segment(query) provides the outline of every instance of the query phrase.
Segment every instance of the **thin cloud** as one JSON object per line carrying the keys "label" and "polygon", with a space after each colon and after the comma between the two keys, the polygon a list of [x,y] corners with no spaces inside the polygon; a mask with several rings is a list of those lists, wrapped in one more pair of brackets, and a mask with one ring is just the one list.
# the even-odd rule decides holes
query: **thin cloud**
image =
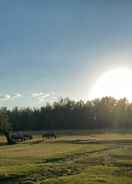
{"label": "thin cloud", "polygon": [[6,101],[11,100],[13,100],[21,97],[23,96],[19,93],[15,94],[12,94],[14,95],[10,94],[0,95],[0,100]]}
{"label": "thin cloud", "polygon": [[32,97],[33,99],[38,101],[39,103],[43,103],[48,101],[51,102],[49,101],[53,101],[57,100],[57,97],[54,92],[50,93],[39,92],[37,93],[32,93]]}
{"label": "thin cloud", "polygon": [[0,95],[0,100],[8,100],[12,97],[8,94],[4,94],[6,95]]}
{"label": "thin cloud", "polygon": [[19,93],[12,95],[11,98],[14,99],[22,97],[23,96]]}

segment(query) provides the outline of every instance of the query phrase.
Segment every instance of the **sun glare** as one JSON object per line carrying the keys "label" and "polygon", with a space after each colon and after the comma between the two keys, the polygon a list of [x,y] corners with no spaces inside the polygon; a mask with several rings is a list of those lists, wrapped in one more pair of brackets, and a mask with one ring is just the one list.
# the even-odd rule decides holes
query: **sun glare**
{"label": "sun glare", "polygon": [[91,90],[89,97],[90,99],[99,98],[106,96],[112,96],[118,99],[121,98],[125,97],[129,100],[132,100],[132,70],[131,70],[128,68],[119,68],[108,71],[102,74],[96,82],[92,89]]}

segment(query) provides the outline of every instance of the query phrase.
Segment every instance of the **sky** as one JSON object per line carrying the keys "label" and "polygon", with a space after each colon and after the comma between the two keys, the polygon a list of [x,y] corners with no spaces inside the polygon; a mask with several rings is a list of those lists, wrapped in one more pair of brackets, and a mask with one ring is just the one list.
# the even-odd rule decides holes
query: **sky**
{"label": "sky", "polygon": [[40,106],[44,104],[48,101],[51,102],[60,98],[61,97],[68,97],[77,100],[81,99],[86,100],[89,98],[89,92],[98,78],[103,72],[120,66],[132,68],[132,0],[46,0],[0,0],[0,106],[14,107],[35,106]]}

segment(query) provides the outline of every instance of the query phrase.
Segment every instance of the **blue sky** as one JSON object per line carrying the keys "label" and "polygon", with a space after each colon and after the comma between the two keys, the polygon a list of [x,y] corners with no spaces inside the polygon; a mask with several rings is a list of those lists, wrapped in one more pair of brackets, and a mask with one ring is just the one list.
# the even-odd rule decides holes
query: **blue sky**
{"label": "blue sky", "polygon": [[0,104],[8,107],[21,106],[39,106],[47,101],[51,101],[61,96],[64,97],[69,97],[73,99],[87,99],[90,90],[103,71],[120,66],[132,66],[131,54],[132,50],[132,0],[57,0],[0,0]]}

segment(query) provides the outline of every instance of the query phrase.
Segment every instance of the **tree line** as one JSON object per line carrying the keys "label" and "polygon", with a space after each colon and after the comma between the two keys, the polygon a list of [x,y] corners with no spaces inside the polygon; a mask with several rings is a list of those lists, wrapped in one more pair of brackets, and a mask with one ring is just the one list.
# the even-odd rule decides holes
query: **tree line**
{"label": "tree line", "polygon": [[5,109],[8,115],[9,121],[11,126],[14,131],[26,131],[31,130],[35,131],[42,130],[46,130],[69,129],[105,129],[124,128],[122,129],[132,128],[132,103],[125,98],[117,100],[112,97],[105,97],[101,98],[85,102],[81,100],[79,101],[70,100],[69,98],[62,99],[52,104],[48,104],[40,108],[25,108],[21,109],[17,108],[10,110]]}

